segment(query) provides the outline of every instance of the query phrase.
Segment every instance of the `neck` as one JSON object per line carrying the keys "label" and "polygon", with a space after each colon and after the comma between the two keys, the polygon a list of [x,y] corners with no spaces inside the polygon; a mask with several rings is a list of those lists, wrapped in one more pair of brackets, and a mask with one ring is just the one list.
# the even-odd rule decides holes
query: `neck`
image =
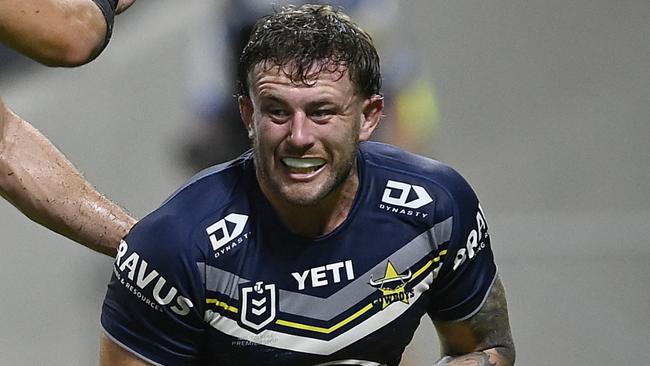
{"label": "neck", "polygon": [[282,199],[262,190],[282,222],[293,233],[304,237],[308,237],[312,238],[328,234],[335,230],[347,217],[352,207],[359,185],[359,179],[356,166],[350,170],[350,173],[343,183],[315,205],[308,206],[291,204]]}

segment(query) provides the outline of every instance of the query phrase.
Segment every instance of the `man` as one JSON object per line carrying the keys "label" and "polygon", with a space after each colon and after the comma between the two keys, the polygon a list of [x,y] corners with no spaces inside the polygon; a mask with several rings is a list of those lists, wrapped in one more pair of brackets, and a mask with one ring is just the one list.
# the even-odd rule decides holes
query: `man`
{"label": "man", "polygon": [[241,154],[250,144],[245,131],[241,126],[238,105],[231,102],[237,75],[230,70],[236,70],[239,56],[257,19],[282,5],[327,4],[343,8],[348,15],[361,19],[371,19],[374,46],[382,50],[382,93],[385,97],[385,115],[382,120],[382,125],[373,134],[373,139],[396,144],[410,151],[429,156],[433,153],[430,142],[434,136],[437,114],[434,85],[428,79],[423,71],[424,62],[418,62],[419,49],[396,40],[389,36],[399,21],[400,7],[405,4],[391,0],[273,0],[230,0],[214,3],[202,12],[198,25],[193,26],[188,57],[189,69],[188,80],[190,100],[193,117],[189,119],[189,135],[183,137],[182,151],[185,168],[193,173],[220,162],[230,160]]}
{"label": "man", "polygon": [[[50,229],[101,253],[115,255],[118,244],[135,222],[126,212],[96,191],[53,144],[37,130],[10,110],[0,97],[0,195],[21,210],[26,216]],[[0,2],[0,41],[12,47],[39,62],[53,66],[76,66],[89,62],[99,54],[109,41],[113,24],[113,15],[126,10],[136,0],[47,0],[9,0]]]}
{"label": "man", "polygon": [[436,365],[513,365],[514,355],[504,291],[494,263],[484,213],[469,185],[453,170],[440,163],[383,144],[367,142],[382,116],[379,59],[369,36],[340,11],[328,6],[289,7],[259,20],[239,61],[239,108],[254,149],[239,158],[200,173],[135,226],[120,245],[102,312],[101,365],[397,365],[423,314],[430,315],[440,336],[443,357]]}

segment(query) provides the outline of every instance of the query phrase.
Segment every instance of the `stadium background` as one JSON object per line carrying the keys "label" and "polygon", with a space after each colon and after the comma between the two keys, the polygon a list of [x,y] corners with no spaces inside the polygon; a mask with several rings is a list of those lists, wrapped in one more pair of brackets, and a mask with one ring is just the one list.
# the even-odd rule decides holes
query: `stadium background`
{"label": "stadium background", "polygon": [[[440,116],[437,134],[431,138],[437,158],[452,165],[467,177],[479,194],[488,218],[499,267],[507,287],[512,326],[520,365],[638,365],[650,363],[650,246],[650,3],[646,0],[593,0],[520,2],[511,0],[471,1],[418,1],[403,2],[398,37],[423,49],[437,90]],[[187,172],[178,166],[177,147],[185,133],[190,113],[187,102],[185,50],[190,34],[188,27],[198,25],[208,1],[141,1],[119,19],[112,43],[96,62],[76,70],[48,69],[32,63],[26,68],[4,70],[0,75],[0,91],[7,104],[49,136],[97,188],[141,218],[185,180]],[[0,201],[0,365],[96,365],[101,301],[111,269],[111,259],[89,251],[28,221],[5,201]],[[404,358],[403,365],[431,365],[439,350],[431,323],[425,318]]]}

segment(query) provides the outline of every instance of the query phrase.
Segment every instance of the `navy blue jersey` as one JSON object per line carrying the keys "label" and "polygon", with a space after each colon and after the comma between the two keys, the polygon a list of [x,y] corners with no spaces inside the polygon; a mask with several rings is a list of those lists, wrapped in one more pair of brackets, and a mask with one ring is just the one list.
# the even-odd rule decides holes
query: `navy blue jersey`
{"label": "navy blue jersey", "polygon": [[485,217],[476,196],[465,180],[448,166],[384,144],[362,143],[357,157],[360,185],[351,210],[344,222],[330,234],[315,238],[298,237],[283,225],[257,185],[251,153],[200,173],[163,203],[161,207],[141,220],[120,244],[100,321],[108,338],[153,364],[173,365],[397,365],[424,313],[441,322],[468,318],[480,309],[496,276]]}

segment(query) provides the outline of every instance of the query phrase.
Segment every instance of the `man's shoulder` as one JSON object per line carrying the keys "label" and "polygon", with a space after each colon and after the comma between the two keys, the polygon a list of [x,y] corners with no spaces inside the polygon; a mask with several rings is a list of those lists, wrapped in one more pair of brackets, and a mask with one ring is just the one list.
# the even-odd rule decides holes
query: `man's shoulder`
{"label": "man's shoulder", "polygon": [[461,181],[464,182],[464,178],[452,167],[442,162],[420,155],[412,153],[392,145],[388,144],[373,142],[366,142],[361,145],[361,150],[365,164],[372,168],[371,170],[376,172],[379,171],[389,175],[398,176],[409,176],[418,181],[438,185],[444,187],[453,186]]}
{"label": "man's shoulder", "polygon": [[450,214],[459,203],[476,199],[472,188],[462,175],[449,165],[436,160],[412,153],[388,144],[378,143],[364,143],[361,147],[367,178],[376,182],[375,184],[385,185],[383,201],[400,202],[408,207],[417,206],[426,202],[435,201],[435,205],[439,214],[444,216]]}
{"label": "man's shoulder", "polygon": [[251,152],[248,152],[233,160],[204,169],[190,178],[168,198],[162,203],[161,208],[168,206],[172,206],[189,202],[193,204],[203,201],[209,200],[212,206],[216,203],[226,201],[233,195],[238,193],[238,189],[250,176],[252,172],[252,157]]}
{"label": "man's shoulder", "polygon": [[156,209],[144,217],[133,229],[129,236],[148,241],[155,238],[158,242],[170,242],[177,246],[183,246],[193,243],[196,231],[203,228],[222,216],[232,207],[240,207],[248,202],[246,185],[251,184],[246,167],[248,159],[244,157],[209,168],[195,175],[177,190]]}

